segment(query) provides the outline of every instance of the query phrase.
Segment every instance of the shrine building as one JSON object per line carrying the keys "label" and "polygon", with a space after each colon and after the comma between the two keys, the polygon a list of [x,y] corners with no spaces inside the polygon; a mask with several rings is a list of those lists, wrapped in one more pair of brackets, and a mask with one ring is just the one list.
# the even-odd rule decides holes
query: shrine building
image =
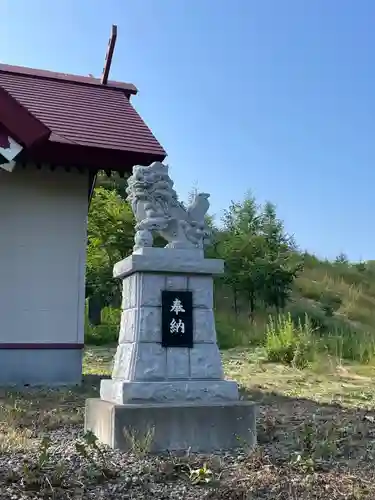
{"label": "shrine building", "polygon": [[102,77],[77,76],[54,72],[0,64],[0,385],[60,385],[80,383],[82,375],[82,359],[84,343],[85,279],[88,207],[98,171],[128,173],[134,165],[149,165],[155,161],[163,161],[167,154],[132,105],[131,99],[138,92],[133,84],[110,81],[108,77],[116,35],[115,27],[110,41]]}

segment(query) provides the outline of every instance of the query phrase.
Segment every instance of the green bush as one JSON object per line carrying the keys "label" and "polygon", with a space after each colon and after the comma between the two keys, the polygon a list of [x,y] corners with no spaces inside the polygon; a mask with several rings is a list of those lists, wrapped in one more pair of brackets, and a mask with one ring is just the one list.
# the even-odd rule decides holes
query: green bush
{"label": "green bush", "polygon": [[119,329],[119,325],[107,324],[103,324],[98,326],[94,326],[86,325],[85,332],[85,344],[92,345],[97,345],[95,346],[117,343]]}
{"label": "green bush", "polygon": [[120,325],[121,315],[121,309],[119,308],[110,307],[106,307],[102,309],[101,315],[102,323],[105,324],[115,325],[119,326]]}
{"label": "green bush", "polygon": [[85,344],[92,345],[103,345],[117,343],[121,317],[121,309],[110,307],[104,307],[101,313],[101,324],[97,326],[93,326],[89,324],[86,308],[85,329]]}
{"label": "green bush", "polygon": [[237,320],[227,315],[216,314],[215,322],[216,324],[217,339],[219,348],[223,350],[241,346],[250,345],[248,329],[249,325],[246,326],[242,324]]}
{"label": "green bush", "polygon": [[292,322],[296,325],[302,325],[305,329],[305,327],[310,328],[314,332],[319,333],[323,333],[329,329],[329,319],[321,307],[317,304],[310,303],[306,301],[301,302],[293,303],[288,307]]}
{"label": "green bush", "polygon": [[259,323],[253,322],[250,321],[247,316],[237,317],[232,314],[226,314],[217,309],[215,312],[215,318],[217,338],[218,344],[220,349],[227,349],[237,347],[246,347],[263,345],[265,340],[264,321],[259,321]]}
{"label": "green bush", "polygon": [[302,297],[306,298],[311,300],[318,301],[320,300],[322,294],[321,289],[321,285],[319,284],[313,284],[312,282],[308,282],[308,286],[307,288],[306,283],[301,283],[298,285],[297,283],[297,288]]}
{"label": "green bush", "polygon": [[288,315],[279,315],[276,320],[270,316],[269,322],[266,328],[266,351],[268,360],[272,362],[279,362],[301,368],[305,368],[309,362],[313,360],[313,340],[311,327],[307,317],[302,325],[300,321],[297,327],[292,319],[290,312]]}
{"label": "green bush", "polygon": [[336,294],[327,291],[323,293],[322,294],[319,300],[321,304],[322,309],[326,315],[326,316],[331,317],[333,316],[335,311],[337,311],[340,307],[342,303],[342,300],[340,296]]}

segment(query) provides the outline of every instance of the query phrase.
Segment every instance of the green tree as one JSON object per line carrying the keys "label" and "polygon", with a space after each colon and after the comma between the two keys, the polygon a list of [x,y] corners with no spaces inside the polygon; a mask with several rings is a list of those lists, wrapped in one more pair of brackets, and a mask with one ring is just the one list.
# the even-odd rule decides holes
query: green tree
{"label": "green tree", "polygon": [[88,238],[86,280],[86,295],[89,299],[90,318],[95,323],[99,322],[98,312],[104,306],[120,300],[120,294],[119,283],[112,276],[113,267],[115,263],[130,254],[133,246],[134,228],[134,219],[129,205],[118,195],[116,191],[98,187],[94,192],[90,207],[88,221]]}
{"label": "green tree", "polygon": [[262,223],[261,216],[259,213],[259,208],[254,197],[249,192],[243,202],[232,202],[228,210],[225,210],[222,220],[224,230],[230,234],[257,234],[259,231]]}
{"label": "green tree", "polygon": [[126,200],[127,195],[126,193],[128,174],[121,177],[118,173],[112,172],[109,177],[104,171],[99,171],[96,181],[96,187],[101,187],[107,190],[111,191],[115,190],[123,200]]}
{"label": "green tree", "polygon": [[253,319],[256,308],[260,303],[280,309],[284,308],[291,291],[294,279],[302,267],[301,259],[297,258],[296,246],[293,239],[285,232],[283,224],[277,217],[275,206],[268,202],[262,207],[258,206],[254,197],[249,194],[242,203],[232,203],[223,218],[223,228],[219,237],[218,253],[225,260],[226,268],[224,282],[231,287],[233,294],[234,309],[238,314],[238,298],[239,292],[247,298],[249,318]]}
{"label": "green tree", "polygon": [[264,278],[267,273],[265,267],[267,264],[265,257],[267,251],[265,239],[262,235],[253,234],[249,236],[245,235],[239,235],[236,239],[241,238],[243,242],[241,252],[238,253],[239,260],[238,265],[239,289],[247,299],[248,307],[248,315],[250,320],[253,321],[255,312],[263,291],[264,285]]}
{"label": "green tree", "polygon": [[348,265],[349,263],[349,261],[347,255],[345,253],[341,252],[335,259],[335,263],[340,265]]}
{"label": "green tree", "polygon": [[263,270],[262,288],[260,294],[266,306],[274,307],[278,310],[284,308],[291,293],[294,281],[298,274],[303,268],[303,261],[297,253],[294,239],[285,232],[283,222],[277,218],[276,206],[267,201],[263,208],[261,218],[261,231],[265,240],[265,245],[264,247],[266,251],[262,268]]}
{"label": "green tree", "polygon": [[223,224],[223,228],[218,239],[219,243],[217,247],[218,256],[224,259],[225,263],[225,273],[223,279],[224,283],[228,285],[232,291],[233,301],[233,306],[237,316],[239,312],[238,300],[241,293],[246,295],[248,301],[249,317],[253,318],[256,306],[258,291],[260,274],[257,265],[259,259],[264,252],[263,247],[264,240],[259,236],[261,224],[261,219],[259,215],[259,210],[254,197],[249,194],[242,203],[236,202],[232,202],[228,210],[225,211],[222,220]]}

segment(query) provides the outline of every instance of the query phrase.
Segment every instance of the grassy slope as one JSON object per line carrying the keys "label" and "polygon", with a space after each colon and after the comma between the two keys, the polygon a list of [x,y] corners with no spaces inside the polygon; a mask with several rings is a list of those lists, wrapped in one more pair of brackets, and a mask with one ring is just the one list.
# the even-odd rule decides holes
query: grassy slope
{"label": "grassy slope", "polygon": [[[375,272],[370,264],[367,270],[360,270],[356,267],[344,264],[338,265],[318,260],[310,256],[306,261],[305,269],[301,275],[296,279],[292,296],[286,312],[290,312],[296,322],[307,314],[312,323],[313,328],[322,327],[325,334],[339,334],[344,331],[353,335],[362,334],[369,335],[375,339]],[[233,302],[231,290],[219,285],[216,288],[216,312],[218,331],[224,339],[225,347],[232,345],[228,337],[235,337],[235,343],[247,344],[250,338],[251,343],[257,343],[257,339],[263,337],[266,324],[269,320],[270,311],[258,310],[255,316],[255,322],[251,325],[247,318],[246,301],[239,299],[239,305],[240,313],[237,319],[233,312]],[[327,310],[327,304],[331,309],[331,315]]]}
{"label": "grassy slope", "polygon": [[366,270],[360,270],[356,267],[343,264],[341,265],[336,265],[326,262],[322,262],[312,259],[307,261],[306,267],[303,273],[296,281],[296,285],[298,292],[297,296],[300,300],[305,299],[312,301],[319,306],[325,295],[337,295],[342,302],[336,314],[345,321],[372,331],[375,329],[375,274],[370,263]]}
{"label": "grassy slope", "polygon": [[[344,264],[340,265],[319,261],[313,257],[307,257],[304,272],[296,279],[292,296],[286,312],[291,314],[296,325],[299,320],[305,321],[306,313],[311,323],[311,330],[315,338],[319,338],[318,332],[324,335],[324,349],[340,358],[367,362],[375,359],[375,267],[370,262],[366,270]],[[215,286],[215,295],[216,323],[220,347],[227,348],[238,346],[261,345],[264,341],[266,325],[272,312],[258,309],[253,324],[248,321],[247,304],[243,297],[238,299],[239,315],[234,315],[232,290],[217,282]],[[102,315],[103,325],[93,329],[87,325],[86,341],[91,344],[116,342],[120,317],[120,310],[106,308]]]}

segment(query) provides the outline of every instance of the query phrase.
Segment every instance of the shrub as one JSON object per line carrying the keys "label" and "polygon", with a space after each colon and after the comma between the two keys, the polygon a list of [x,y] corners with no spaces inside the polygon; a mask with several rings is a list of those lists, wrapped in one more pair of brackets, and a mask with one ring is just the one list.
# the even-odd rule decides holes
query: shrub
{"label": "shrub", "polygon": [[120,325],[121,315],[121,310],[120,308],[110,307],[107,307],[103,308],[101,313],[102,323],[105,324],[115,325],[119,326]]}
{"label": "shrub", "polygon": [[272,362],[280,362],[300,368],[306,367],[313,358],[313,348],[312,329],[307,317],[303,325],[300,322],[297,327],[292,319],[290,312],[288,315],[279,315],[275,321],[271,316],[269,322],[266,328],[266,350],[268,360]]}
{"label": "shrub", "polygon": [[304,276],[302,275],[296,279],[295,283],[295,287],[298,291],[300,295],[304,298],[316,301],[318,301],[324,289],[324,286],[321,281],[318,281],[309,276]]}
{"label": "shrub", "polygon": [[[322,308],[317,304],[311,303],[307,301],[302,301],[304,302],[294,303],[289,306],[289,311],[292,321],[296,325],[302,325],[305,329],[305,327],[310,328],[313,332],[322,333],[329,329],[329,319],[326,315]],[[306,326],[306,320],[308,324]]]}
{"label": "shrub", "polygon": [[119,325],[103,324],[98,326],[93,326],[87,325],[85,333],[85,343],[89,345],[96,345],[96,346],[116,343],[118,339]]}
{"label": "shrub", "polygon": [[340,296],[336,294],[328,292],[323,292],[320,298],[321,307],[324,312],[325,312],[326,316],[331,317],[333,316],[335,311],[337,311],[340,307],[342,303],[342,300]]}
{"label": "shrub", "polygon": [[249,345],[249,332],[248,334],[249,325],[245,325],[241,324],[239,320],[237,320],[232,317],[220,314],[216,314],[216,326],[217,338],[218,344],[220,349],[228,349],[241,346]]}
{"label": "shrub", "polygon": [[106,307],[101,311],[101,324],[97,326],[90,325],[86,313],[85,332],[85,343],[89,345],[94,345],[98,346],[101,345],[117,343],[121,316],[121,309]]}
{"label": "shrub", "polygon": [[259,322],[251,322],[247,316],[237,317],[233,315],[224,313],[217,309],[215,312],[215,320],[218,344],[220,349],[226,349],[243,346],[244,347],[263,345],[265,340],[264,321],[259,320]]}

